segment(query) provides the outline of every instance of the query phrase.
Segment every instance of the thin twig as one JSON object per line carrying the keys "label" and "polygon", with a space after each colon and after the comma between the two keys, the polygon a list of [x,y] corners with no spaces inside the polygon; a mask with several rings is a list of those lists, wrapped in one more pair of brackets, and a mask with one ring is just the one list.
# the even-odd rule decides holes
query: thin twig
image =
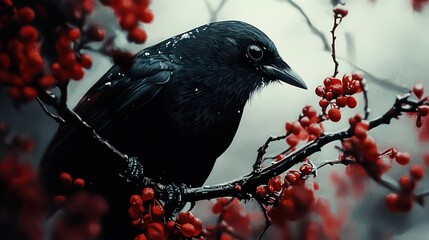
{"label": "thin twig", "polygon": [[[86,130],[88,133],[102,145],[106,147],[113,153],[119,157],[124,160],[128,160],[128,156],[122,153],[118,150],[112,145],[105,140],[90,126],[72,110],[67,107],[66,103],[67,99],[66,100],[67,95],[62,95],[59,102],[56,97],[53,93],[49,93],[45,91],[41,91],[39,96],[41,101],[55,109],[60,117],[64,120],[64,123],[71,124],[75,125],[78,128]],[[61,88],[61,92],[67,92],[66,87]]]}
{"label": "thin twig", "polygon": [[210,18],[209,22],[215,22],[217,20],[218,16],[218,15],[220,11],[223,7],[227,1],[228,0],[221,0],[221,1],[216,9],[213,9],[212,5],[210,4],[208,0],[205,0],[205,4],[206,4],[208,11],[209,9]]}
{"label": "thin twig", "polygon": [[368,91],[367,84],[362,81],[360,83],[361,90],[362,88],[364,103],[364,120],[367,120],[369,116],[370,112],[369,106]]}
{"label": "thin twig", "polygon": [[260,201],[257,201],[260,207],[265,219],[265,224],[264,228],[260,234],[259,234],[257,239],[260,240],[261,240],[264,235],[271,225],[271,222],[268,216],[267,211],[264,206]]}
{"label": "thin twig", "polygon": [[65,120],[59,116],[54,114],[48,110],[46,106],[44,104],[40,99],[41,98],[37,98],[37,100],[39,104],[42,108],[45,113],[51,118],[58,123],[62,124],[65,123]]}
{"label": "thin twig", "polygon": [[284,135],[273,137],[275,136],[270,136],[262,146],[260,146],[257,152],[258,152],[256,160],[253,166],[253,171],[258,171],[261,167],[262,163],[266,160],[263,157],[265,154],[268,147],[271,142],[276,141],[283,139],[285,139],[291,133],[289,133]]}
{"label": "thin twig", "polygon": [[336,41],[335,31],[341,22],[343,18],[336,14],[334,16],[334,22],[332,30],[330,31],[332,39],[331,48],[331,54],[334,64],[334,69],[333,78],[334,76],[335,78],[339,71],[338,70],[339,64],[336,58],[336,52],[335,39]]}
{"label": "thin twig", "polygon": [[306,23],[312,32],[321,39],[325,51],[329,51],[331,50],[328,42],[324,34],[325,33],[321,31],[315,27],[308,16],[302,8],[295,2],[291,0],[287,0],[287,2],[291,4],[295,9],[297,9],[304,18],[306,21]]}
{"label": "thin twig", "polygon": [[365,78],[368,80],[371,80],[371,82],[376,84],[384,88],[384,89],[394,91],[400,93],[405,93],[409,91],[409,88],[404,87],[393,83],[390,80],[378,77],[363,69],[358,66],[354,63],[344,58],[338,57],[340,58],[356,69],[360,71],[365,74]]}

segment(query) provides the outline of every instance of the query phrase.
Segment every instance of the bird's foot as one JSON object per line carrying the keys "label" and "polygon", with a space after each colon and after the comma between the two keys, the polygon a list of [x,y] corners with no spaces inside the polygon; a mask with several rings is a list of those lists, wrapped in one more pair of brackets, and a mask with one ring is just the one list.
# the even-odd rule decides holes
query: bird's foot
{"label": "bird's foot", "polygon": [[144,170],[143,166],[140,162],[137,157],[131,157],[127,158],[126,163],[127,164],[126,168],[123,172],[119,173],[119,176],[124,178],[127,182],[133,182],[139,184],[144,176],[144,174],[143,176]]}
{"label": "bird's foot", "polygon": [[185,205],[187,203],[183,202],[182,198],[184,191],[187,187],[185,184],[176,185],[175,183],[172,183],[167,185],[164,189],[163,193],[165,197],[165,203],[164,207],[165,211],[167,217],[170,217],[181,210]]}

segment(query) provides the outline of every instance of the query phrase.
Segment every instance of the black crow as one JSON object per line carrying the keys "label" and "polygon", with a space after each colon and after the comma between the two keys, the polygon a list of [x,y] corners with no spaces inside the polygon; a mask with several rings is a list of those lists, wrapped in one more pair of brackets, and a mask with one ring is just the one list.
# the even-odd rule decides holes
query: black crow
{"label": "black crow", "polygon": [[[261,31],[252,25],[238,21],[223,21],[204,25],[144,49],[136,54],[133,63],[127,71],[123,71],[117,66],[113,66],[83,97],[74,110],[105,139],[123,153],[138,158],[144,167],[144,174],[164,184],[177,183],[195,187],[203,184],[209,175],[217,158],[228,148],[238,128],[245,104],[253,94],[267,84],[278,80],[302,88],[306,88],[305,83],[281,58],[273,42]],[[86,180],[88,189],[101,193],[107,198],[114,210],[118,196],[127,202],[130,193],[135,190],[128,188],[124,180],[118,175],[124,168],[111,159],[116,156],[105,149],[83,132],[68,124],[62,124],[43,157],[40,167],[41,173],[48,190],[53,195],[61,192],[58,177],[61,172],[69,172],[75,177],[80,177]],[[126,206],[120,210],[126,215]],[[127,224],[129,219],[121,219]]]}

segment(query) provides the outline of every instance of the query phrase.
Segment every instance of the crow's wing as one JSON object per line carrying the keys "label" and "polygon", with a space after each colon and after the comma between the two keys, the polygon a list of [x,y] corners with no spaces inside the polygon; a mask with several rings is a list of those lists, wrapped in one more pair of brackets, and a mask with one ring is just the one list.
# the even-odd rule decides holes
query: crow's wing
{"label": "crow's wing", "polygon": [[[143,56],[143,52],[137,55],[133,64],[129,71],[125,74],[121,72],[119,66],[114,66],[95,83],[88,91],[76,106],[74,110],[78,115],[94,129],[103,136],[103,132],[107,132],[115,123],[124,119],[132,112],[147,105],[161,90],[170,80],[172,73],[176,66],[169,60],[167,56],[160,55],[152,56]],[[67,158],[70,153],[74,154],[82,148],[81,143],[86,142],[82,135],[82,131],[76,131],[76,128],[67,123],[60,126],[56,134],[47,149],[40,165],[40,169],[49,168],[53,161],[61,161],[62,158]]]}
{"label": "crow's wing", "polygon": [[174,65],[167,59],[163,56],[148,58],[144,58],[138,55],[133,65],[127,74],[123,74],[120,70],[118,66],[114,66],[88,91],[75,108],[75,112],[98,131],[102,131],[112,122],[114,118],[124,118],[133,111],[143,107],[160,92],[163,86],[170,81],[171,74],[174,69]]}

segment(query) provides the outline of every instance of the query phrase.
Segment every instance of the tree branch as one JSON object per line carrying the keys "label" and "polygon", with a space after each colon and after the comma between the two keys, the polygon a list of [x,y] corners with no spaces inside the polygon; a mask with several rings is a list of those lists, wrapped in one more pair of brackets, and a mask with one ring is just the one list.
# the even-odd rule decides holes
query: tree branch
{"label": "tree branch", "polygon": [[[182,196],[183,201],[196,201],[228,196],[236,197],[240,199],[248,199],[252,197],[257,186],[267,183],[269,179],[277,175],[286,171],[295,165],[301,162],[307,157],[321,150],[321,148],[331,142],[352,137],[352,129],[349,128],[344,130],[330,133],[328,133],[309,143],[270,166],[251,173],[240,178],[221,184],[196,188],[186,188]],[[386,113],[379,117],[374,119],[369,122],[369,130],[384,124],[389,124],[392,119],[397,118],[404,112],[417,112],[417,107],[423,104],[423,102],[409,99],[410,93],[403,96],[398,96],[394,104]],[[391,188],[387,181],[382,181],[381,184],[393,190],[397,188]],[[235,187],[238,184],[242,189],[238,191]]]}

